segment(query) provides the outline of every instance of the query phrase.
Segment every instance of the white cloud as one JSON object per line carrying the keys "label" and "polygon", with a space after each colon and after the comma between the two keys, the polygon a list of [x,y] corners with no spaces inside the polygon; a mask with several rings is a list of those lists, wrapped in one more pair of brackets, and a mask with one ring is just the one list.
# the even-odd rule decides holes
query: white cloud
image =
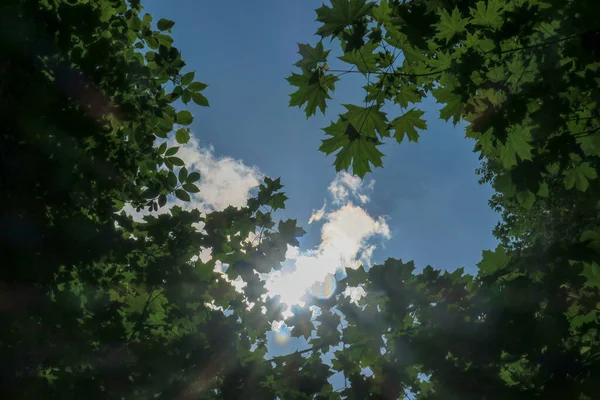
{"label": "white cloud", "polygon": [[[186,145],[179,145],[173,137],[167,141],[168,147],[180,147],[176,155],[184,161],[188,172],[197,171],[202,176],[196,184],[201,192],[191,195],[191,202],[185,202],[174,197],[170,196],[168,200],[167,206],[160,208],[157,213],[152,213],[145,210],[138,212],[132,207],[128,205],[123,209],[137,221],[141,221],[144,215],[165,213],[169,212],[170,206],[177,205],[186,210],[197,209],[204,213],[223,210],[229,206],[240,207],[245,205],[251,191],[258,186],[263,176],[257,168],[245,165],[241,160],[237,160],[230,157],[216,157],[212,146],[202,147],[197,139],[193,135]],[[200,230],[204,227],[200,224],[196,227]],[[156,142],[157,147],[163,142]]]}
{"label": "white cloud", "polygon": [[198,256],[202,263],[206,263],[210,260],[212,259],[212,249],[210,248],[201,248],[201,250]]}
{"label": "white cloud", "polygon": [[288,245],[287,248],[286,252],[285,257],[287,260],[293,260],[297,259],[300,255],[300,252],[298,247],[296,247]]}
{"label": "white cloud", "polygon": [[313,208],[313,212],[308,222],[310,224],[313,222],[317,222],[321,220],[325,215],[326,202],[321,209],[317,210],[314,210]]}
{"label": "white cloud", "polygon": [[[377,248],[374,244],[363,249],[362,253],[360,257],[360,261],[365,265],[370,268],[372,266],[371,261],[372,256],[374,251]],[[387,236],[389,237],[389,231]]]}
{"label": "white cloud", "polygon": [[[230,157],[215,157],[213,147],[202,148],[196,138],[192,137],[189,142],[178,151],[177,156],[183,160],[189,172],[193,170],[200,172],[201,178],[197,185],[201,191],[193,199],[199,203],[197,208],[207,212],[223,210],[229,206],[240,207],[245,205],[251,190],[259,185],[262,175],[257,168],[245,165],[241,160],[237,160]],[[172,139],[168,147],[177,145]]]}
{"label": "white cloud", "polygon": [[350,297],[350,302],[353,303],[357,304],[360,299],[365,296],[366,296],[366,293],[363,287],[359,286],[355,287],[347,287],[344,292],[344,296]]}
{"label": "white cloud", "polygon": [[[329,188],[335,204],[343,201],[346,203],[327,213],[324,208],[313,213],[311,220],[326,220],[321,229],[321,242],[316,249],[305,251],[297,249],[294,253],[288,248],[287,259],[293,259],[296,268],[291,272],[274,271],[268,274],[266,286],[272,296],[280,295],[282,302],[289,304],[296,304],[308,288],[317,287],[320,292],[327,292],[333,288],[328,288],[331,278],[338,270],[346,268],[357,268],[361,263],[370,266],[370,262],[375,246],[367,243],[368,239],[378,235],[385,238],[390,238],[390,230],[384,218],[373,218],[361,207],[352,203],[349,199],[350,195],[358,196],[365,188],[372,189],[372,184],[366,186],[357,178],[343,172],[337,176]],[[315,282],[323,282],[314,286]],[[316,214],[318,219],[313,218]]]}
{"label": "white cloud", "polygon": [[369,200],[369,196],[364,192],[367,190],[371,191],[373,189],[375,181],[371,179],[369,183],[365,185],[364,181],[357,176],[355,176],[346,172],[340,172],[328,187],[333,199],[334,204],[342,204],[349,200],[350,196],[358,199],[361,204],[366,204]]}

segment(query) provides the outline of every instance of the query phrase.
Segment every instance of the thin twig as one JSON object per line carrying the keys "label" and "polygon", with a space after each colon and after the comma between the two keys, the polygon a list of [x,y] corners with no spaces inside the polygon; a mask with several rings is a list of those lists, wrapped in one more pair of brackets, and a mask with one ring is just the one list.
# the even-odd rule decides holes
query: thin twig
{"label": "thin twig", "polygon": [[142,313],[138,322],[135,329],[133,330],[128,339],[128,342],[132,340],[133,336],[139,331],[142,326],[142,323],[145,318],[147,310],[150,304],[162,293],[162,288],[161,290],[156,296],[152,298],[153,293],[154,295],[155,289],[152,289],[144,306]]}

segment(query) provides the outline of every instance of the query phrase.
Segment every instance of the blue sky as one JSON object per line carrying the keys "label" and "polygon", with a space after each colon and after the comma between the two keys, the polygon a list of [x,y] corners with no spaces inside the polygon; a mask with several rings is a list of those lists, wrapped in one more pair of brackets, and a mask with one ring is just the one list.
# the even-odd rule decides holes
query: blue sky
{"label": "blue sky", "polygon": [[[289,200],[283,218],[296,218],[308,233],[301,242],[302,251],[314,248],[322,241],[323,221],[307,224],[311,214],[327,201],[331,206],[332,196],[328,188],[336,176],[332,159],[317,150],[324,135],[321,130],[340,110],[339,102],[361,102],[360,78],[351,76],[339,85],[326,117],[320,114],[307,120],[302,109],[287,107],[292,89],[286,80],[298,59],[297,42],[317,43],[314,9],[322,5],[320,0],[205,1],[195,0],[144,0],[144,8],[156,19],[167,18],[176,22],[172,35],[187,64],[186,71],[195,70],[197,79],[211,85],[204,91],[211,104],[210,108],[191,107],[195,120],[191,129],[202,147],[213,147],[212,155],[217,158],[230,157],[271,177],[280,177]],[[499,217],[489,209],[487,202],[493,189],[478,184],[475,169],[480,165],[476,154],[472,153],[473,142],[464,138],[464,130],[439,120],[435,103],[428,100],[424,106],[429,129],[421,134],[419,143],[389,144],[383,147],[385,169],[377,169],[367,180],[375,180],[373,188],[363,188],[370,199],[367,203],[354,202],[375,219],[383,216],[389,228],[389,240],[377,236],[372,239],[377,246],[371,259],[378,263],[389,257],[414,260],[418,269],[428,265],[443,269],[462,267],[472,273],[482,250],[495,247],[496,243],[490,232]]]}

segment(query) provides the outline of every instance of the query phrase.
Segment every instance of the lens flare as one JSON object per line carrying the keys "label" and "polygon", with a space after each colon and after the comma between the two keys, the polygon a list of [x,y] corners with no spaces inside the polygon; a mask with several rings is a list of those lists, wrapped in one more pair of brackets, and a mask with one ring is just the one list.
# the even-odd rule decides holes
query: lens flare
{"label": "lens flare", "polygon": [[291,335],[290,330],[282,321],[274,321],[271,328],[274,333],[274,340],[277,344],[281,345],[285,345],[289,340]]}
{"label": "lens flare", "polygon": [[326,299],[330,297],[335,293],[336,289],[336,280],[333,274],[327,274],[323,282],[315,282],[310,289],[310,293],[314,296],[320,299]]}
{"label": "lens flare", "polygon": [[280,345],[283,345],[287,343],[290,337],[290,332],[288,331],[284,331],[286,332],[278,331],[280,332],[276,332],[274,336],[275,342]]}

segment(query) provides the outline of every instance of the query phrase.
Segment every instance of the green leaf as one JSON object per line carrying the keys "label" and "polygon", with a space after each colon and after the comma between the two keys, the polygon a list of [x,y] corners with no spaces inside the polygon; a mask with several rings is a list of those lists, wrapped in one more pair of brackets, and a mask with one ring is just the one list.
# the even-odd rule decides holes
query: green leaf
{"label": "green leaf", "polygon": [[189,125],[192,123],[193,119],[192,115],[189,111],[185,110],[184,110],[177,112],[177,116],[176,119],[178,124],[185,125]]}
{"label": "green leaf", "polygon": [[182,94],[182,101],[186,104],[190,101],[192,97],[192,93],[190,90],[186,89],[185,89]]}
{"label": "green leaf", "polygon": [[371,12],[374,20],[381,24],[388,24],[391,20],[391,9],[387,0],[381,0],[377,7],[373,7]]}
{"label": "green leaf", "polygon": [[522,192],[518,192],[516,196],[518,201],[520,205],[526,209],[530,209],[533,205],[535,202],[536,197],[534,196],[536,195],[529,191],[524,191]]}
{"label": "green leaf", "polygon": [[189,84],[187,88],[191,91],[196,93],[201,91],[208,87],[209,86],[201,82],[194,82],[190,84]]}
{"label": "green leaf", "polygon": [[172,46],[173,40],[169,35],[162,34],[158,34],[157,37],[160,44],[160,45],[164,46],[168,48]]}
{"label": "green leaf", "polygon": [[587,242],[588,246],[593,249],[599,254],[600,254],[600,230],[596,229],[598,230],[587,230],[582,233],[580,237],[580,241],[585,242]]}
{"label": "green leaf", "polygon": [[600,156],[600,131],[595,133],[588,133],[583,136],[577,136],[577,141],[581,146],[581,148],[585,154],[585,155],[590,156]]}
{"label": "green leaf", "polygon": [[200,190],[195,184],[191,183],[186,183],[182,185],[182,186],[184,190],[190,193],[196,193],[200,192]]}
{"label": "green leaf", "polygon": [[408,137],[409,141],[418,142],[419,135],[416,129],[425,130],[427,129],[426,121],[422,119],[424,112],[413,108],[402,115],[394,119],[391,123],[392,126],[395,131],[395,138],[400,144],[406,135]]}
{"label": "green leaf", "polygon": [[495,29],[501,26],[503,22],[503,16],[501,12],[502,6],[498,0],[488,0],[486,1],[480,1],[476,4],[476,8],[470,8],[472,19],[470,23],[474,25],[485,26]]}
{"label": "green leaf", "polygon": [[344,55],[337,58],[347,63],[355,65],[360,72],[365,73],[378,71],[377,64],[377,59],[378,55],[374,52],[379,45],[373,42],[368,42],[367,44],[344,54]]}
{"label": "green leaf", "polygon": [[444,74],[440,80],[441,85],[433,90],[432,92],[438,103],[446,104],[440,111],[440,117],[446,121],[452,118],[455,126],[460,120],[464,109],[461,94],[460,96],[455,78],[447,74]]}
{"label": "green leaf", "polygon": [[179,172],[178,176],[179,182],[183,183],[184,182],[185,182],[188,176],[188,172],[186,168],[187,167],[182,167]]}
{"label": "green leaf", "polygon": [[361,136],[368,136],[373,138],[377,138],[377,132],[382,137],[389,136],[388,124],[387,123],[386,114],[382,112],[374,106],[370,107],[362,107],[349,104],[342,104],[348,111],[342,115],[343,118],[349,121]]}
{"label": "green leaf", "polygon": [[165,114],[159,121],[159,128],[162,132],[166,133],[170,132],[173,128],[173,121],[169,116]]}
{"label": "green leaf", "polygon": [[538,196],[543,197],[548,197],[549,195],[549,188],[547,183],[545,182],[541,184],[537,193]]}
{"label": "green leaf", "polygon": [[361,284],[365,284],[369,275],[365,270],[363,266],[361,266],[356,269],[350,268],[345,269],[346,274],[346,278],[344,280],[349,287],[355,287]]}
{"label": "green leaf", "polygon": [[199,180],[201,176],[200,173],[194,171],[189,174],[186,180],[186,182],[191,183],[195,182]]}
{"label": "green leaf", "polygon": [[188,130],[181,128],[176,131],[176,141],[180,144],[184,144],[188,143],[190,139],[190,135],[188,131]]}
{"label": "green leaf", "polygon": [[285,79],[292,85],[298,87],[298,90],[290,95],[289,106],[296,106],[300,108],[306,104],[305,111],[307,118],[315,114],[318,107],[324,115],[326,104],[326,100],[331,99],[329,92],[334,90],[334,83],[340,79],[333,75],[326,75],[319,69],[313,72],[304,70],[302,75],[294,73],[289,77]]}
{"label": "green leaf", "polygon": [[169,102],[173,102],[180,98],[183,90],[181,86],[176,86],[173,90],[173,91],[169,96],[168,100]]}
{"label": "green leaf", "polygon": [[600,265],[594,262],[590,263],[585,263],[584,265],[583,272],[580,274],[587,279],[586,284],[588,286],[595,287],[600,289]]}
{"label": "green leaf", "polygon": [[173,165],[172,161],[168,158],[165,158],[164,161],[165,166],[170,170],[173,170]]}
{"label": "green leaf", "polygon": [[301,308],[295,305],[291,307],[291,311],[293,312],[293,316],[286,320],[286,325],[293,327],[291,334],[291,336],[296,337],[303,337],[307,339],[311,336],[312,331],[315,329],[314,325],[311,320],[312,315],[311,311],[305,308]]}
{"label": "green leaf", "polygon": [[322,42],[320,40],[314,48],[308,44],[302,44],[298,43],[299,53],[302,57],[302,59],[294,64],[296,66],[310,71],[317,67],[318,63],[323,63],[327,61],[327,57],[330,51],[325,51]]}
{"label": "green leaf", "polygon": [[169,157],[168,159],[173,165],[178,166],[184,166],[184,161],[177,157]]}
{"label": "green leaf", "polygon": [[159,147],[157,151],[159,154],[163,154],[166,150],[167,146],[167,143],[165,142],[163,142]]}
{"label": "green leaf", "polygon": [[285,241],[288,245],[297,247],[299,244],[297,238],[303,236],[306,232],[301,227],[297,227],[297,220],[293,219],[289,219],[285,221],[281,220],[278,225],[278,231],[281,236]]}
{"label": "green leaf", "polygon": [[500,245],[493,251],[489,250],[484,250],[482,253],[482,260],[477,265],[477,266],[481,274],[489,275],[503,268],[507,265],[510,260],[510,256],[506,252],[505,248]]}
{"label": "green leaf", "polygon": [[440,19],[439,23],[434,25],[437,31],[436,38],[443,40],[445,40],[448,44],[453,37],[466,31],[466,26],[470,20],[462,18],[459,10],[456,6],[450,15],[447,10],[441,9],[439,13]]}
{"label": "green leaf", "polygon": [[151,36],[146,39],[146,43],[150,49],[155,50],[159,48],[159,42],[157,37]]}
{"label": "green leaf", "polygon": [[505,70],[502,66],[499,66],[492,68],[487,74],[488,79],[492,82],[495,83],[501,82],[505,80],[506,80],[506,75]]}
{"label": "green leaf", "polygon": [[159,20],[157,24],[157,28],[162,31],[165,31],[171,29],[174,25],[175,24],[173,21],[162,18],[162,19]]}
{"label": "green leaf", "polygon": [[367,4],[364,0],[331,0],[332,7],[323,5],[316,10],[317,16],[317,20],[323,24],[316,32],[323,37],[331,36],[335,36],[344,30],[347,26],[351,25],[367,14],[372,6],[372,3]]}
{"label": "green leaf", "polygon": [[142,197],[145,199],[151,199],[156,197],[159,195],[160,191],[158,188],[148,188],[142,193]]}
{"label": "green leaf", "polygon": [[285,201],[289,198],[283,193],[278,193],[274,194],[269,202],[269,205],[274,209],[272,210],[283,209],[285,208]]}
{"label": "green leaf", "polygon": [[183,201],[189,202],[191,199],[190,195],[184,190],[182,189],[177,189],[175,192],[175,196],[179,199]]}
{"label": "green leaf", "polygon": [[178,151],[180,147],[176,146],[171,148],[170,148],[165,152],[165,156],[168,157],[175,155]]}
{"label": "green leaf", "polygon": [[209,102],[207,98],[200,93],[193,93],[192,96],[193,101],[198,105],[201,106],[205,107],[209,107]]}
{"label": "green leaf", "polygon": [[114,7],[109,3],[102,3],[100,10],[101,10],[100,17],[101,18],[99,18],[101,22],[108,22],[115,13],[116,11]]}
{"label": "green leaf", "polygon": [[531,160],[531,151],[533,148],[529,143],[532,139],[530,131],[527,128],[516,124],[508,135],[507,143],[504,145],[499,145],[500,157],[502,161],[504,168],[508,169],[517,164],[517,156],[522,160]]}
{"label": "green leaf", "polygon": [[346,170],[352,165],[354,174],[362,178],[366,173],[371,171],[369,163],[373,164],[376,167],[381,167],[383,154],[375,147],[382,144],[376,139],[359,135],[353,125],[341,119],[323,130],[332,137],[323,141],[319,150],[324,152],[329,155],[339,149],[334,165],[337,171]]}
{"label": "green leaf", "polygon": [[584,162],[580,164],[567,170],[564,174],[564,183],[566,189],[571,189],[575,186],[579,191],[586,191],[589,186],[589,180],[593,180],[597,178],[597,174],[595,169],[591,166],[589,162]]}
{"label": "green leaf", "polygon": [[174,189],[177,185],[178,182],[177,177],[173,171],[169,171],[168,175],[167,176],[167,182],[170,190]]}
{"label": "green leaf", "polygon": [[380,167],[383,165],[382,160],[383,154],[376,147],[382,143],[372,138],[360,136],[358,139],[351,140],[346,136],[339,135],[322,141],[322,146],[318,149],[328,154],[330,154],[338,149],[340,149],[336,156],[334,163],[336,171],[347,170],[351,164],[353,173],[361,178],[365,176],[367,172],[371,172],[370,164],[376,167]]}
{"label": "green leaf", "polygon": [[394,99],[395,103],[399,104],[401,107],[406,108],[408,107],[409,103],[417,103],[421,101],[421,97],[416,86],[414,85],[408,85],[400,87]]}
{"label": "green leaf", "polygon": [[182,76],[180,84],[184,86],[191,84],[195,76],[195,72],[193,71],[191,71]]}

